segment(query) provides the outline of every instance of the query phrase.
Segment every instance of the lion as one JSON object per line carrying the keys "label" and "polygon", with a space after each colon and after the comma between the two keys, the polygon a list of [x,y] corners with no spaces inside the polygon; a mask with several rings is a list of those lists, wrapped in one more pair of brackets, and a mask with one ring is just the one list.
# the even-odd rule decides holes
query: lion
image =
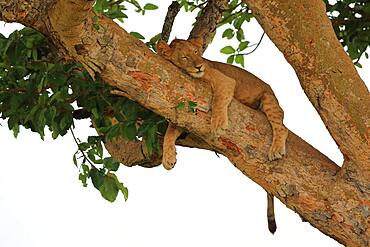
{"label": "lion", "polygon": [[[288,131],[283,122],[284,113],[280,106],[276,97],[270,86],[254,75],[247,71],[235,66],[215,61],[211,61],[201,57],[201,51],[203,43],[203,38],[195,38],[187,40],[176,39],[172,41],[170,45],[163,41],[159,41],[157,45],[157,51],[160,56],[171,62],[176,66],[188,73],[191,77],[200,79],[211,84],[213,92],[211,124],[210,128],[212,133],[216,133],[219,129],[226,129],[228,126],[228,107],[233,97],[248,107],[262,111],[266,116],[272,128],[273,136],[267,159],[271,161],[282,158],[286,153],[286,140],[288,135]],[[177,138],[184,132],[174,124],[170,123],[164,136],[162,164],[168,170],[172,169],[176,162],[176,152],[175,143]],[[276,232],[276,227],[272,194],[267,193],[268,205],[267,211],[268,221],[268,227],[271,233]]]}
{"label": "lion", "polygon": [[[187,40],[176,39],[172,41],[170,45],[161,40],[157,45],[157,51],[159,55],[183,70],[194,78],[198,78],[211,84],[213,92],[213,98],[211,108],[212,112],[211,123],[211,132],[215,133],[220,129],[226,129],[228,125],[228,107],[233,97],[245,105],[263,112],[266,116],[272,128],[273,134],[272,143],[269,150],[268,157],[270,161],[282,158],[286,153],[286,140],[288,135],[288,131],[283,122],[284,113],[279,104],[277,99],[270,86],[254,75],[247,71],[235,66],[215,61],[210,61],[200,56],[203,43],[203,38],[196,38]],[[175,142],[183,131],[170,122],[164,138],[162,164],[168,170],[173,168],[176,162],[176,157]]]}

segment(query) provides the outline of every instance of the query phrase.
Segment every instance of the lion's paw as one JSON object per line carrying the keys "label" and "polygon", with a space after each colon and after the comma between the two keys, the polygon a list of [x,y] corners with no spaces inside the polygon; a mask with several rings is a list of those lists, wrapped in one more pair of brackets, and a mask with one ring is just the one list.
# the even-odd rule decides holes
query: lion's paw
{"label": "lion's paw", "polygon": [[172,148],[166,148],[168,149],[164,150],[163,151],[162,163],[165,169],[170,170],[175,166],[177,160],[176,159],[176,152],[175,147],[170,147]]}
{"label": "lion's paw", "polygon": [[286,154],[285,142],[277,143],[276,142],[271,145],[268,156],[269,160],[271,161],[275,160],[280,159]]}
{"label": "lion's paw", "polygon": [[211,121],[211,132],[214,134],[218,132],[219,130],[223,129],[227,129],[228,127],[228,120],[227,116],[212,116]]}

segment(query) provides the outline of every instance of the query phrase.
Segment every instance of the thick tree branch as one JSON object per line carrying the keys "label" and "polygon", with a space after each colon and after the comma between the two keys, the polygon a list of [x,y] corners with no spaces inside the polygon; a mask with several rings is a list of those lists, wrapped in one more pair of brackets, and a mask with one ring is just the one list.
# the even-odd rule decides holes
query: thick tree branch
{"label": "thick tree branch", "polygon": [[[150,154],[148,153],[144,142],[140,141],[136,141],[132,142],[120,139],[118,140],[106,143],[105,145],[110,154],[113,156],[123,164],[127,166],[136,166],[136,165],[148,168],[156,167],[161,164],[162,154],[162,148],[160,154]],[[161,39],[168,42],[172,29],[174,21],[180,9],[180,4],[174,0],[168,8],[168,9],[163,26],[161,35]],[[221,8],[215,8],[215,4],[212,2],[210,6],[207,6],[200,16],[197,19],[196,26],[193,30],[193,35],[199,35],[208,36],[213,34],[208,32],[215,32],[215,30],[201,30],[199,23],[208,23],[210,20],[210,15],[215,13],[215,10],[221,11]],[[195,147],[205,149],[212,150],[211,146],[204,142],[201,138],[197,137],[192,134],[186,134],[186,137],[178,139],[176,143],[178,145],[188,147]],[[128,97],[127,93],[117,90],[113,90],[111,93],[118,96]],[[211,26],[216,26],[219,19],[217,18],[212,18],[212,22]],[[163,144],[163,138],[159,143]],[[205,42],[204,47],[208,46]],[[201,32],[203,33],[196,33]]]}
{"label": "thick tree branch", "polygon": [[284,55],[289,63],[293,66],[299,78],[304,91],[320,115],[326,126],[338,145],[345,158],[345,162],[341,174],[361,187],[369,193],[370,189],[370,138],[369,134],[370,128],[370,94],[364,83],[359,76],[351,60],[344,51],[333,31],[332,25],[326,14],[325,5],[322,0],[304,1],[305,0],[291,1],[278,0],[268,2],[260,0],[244,0],[253,11],[257,19],[271,39]]}
{"label": "thick tree branch", "polygon": [[221,21],[222,17],[223,11],[227,8],[228,0],[209,0],[206,6],[202,11],[201,15],[198,16],[189,37],[190,38],[202,37],[205,42],[203,46],[203,51],[205,51],[209,43],[211,43],[216,32],[217,24]]}
{"label": "thick tree branch", "polygon": [[[370,237],[369,216],[370,198],[369,194],[336,175],[340,168],[319,152],[291,132],[287,144],[288,155],[283,160],[268,162],[267,155],[271,140],[271,129],[264,115],[233,100],[229,108],[230,127],[216,137],[209,134],[210,117],[209,106],[211,99],[211,86],[202,81],[193,79],[184,74],[174,66],[153,53],[140,41],[131,36],[110,19],[98,16],[100,29],[94,28],[94,13],[88,11],[82,27],[72,38],[63,36],[65,25],[59,26],[56,22],[50,23],[53,14],[61,14],[55,9],[51,12],[44,12],[34,18],[41,18],[45,24],[45,33],[65,56],[83,64],[90,72],[98,75],[106,82],[116,87],[132,99],[200,137],[217,151],[224,154],[241,171],[279,199],[289,207],[300,214],[312,224],[326,234],[349,246],[368,246]],[[193,101],[198,103],[197,114],[175,108],[179,103]],[[332,98],[323,94],[320,103],[325,103]],[[310,67],[318,65],[307,60]],[[24,24],[23,18],[14,20]],[[33,0],[32,2],[43,2],[47,0]],[[313,79],[312,83],[319,83]],[[70,11],[74,10],[71,4]],[[319,20],[313,20],[314,24]]]}

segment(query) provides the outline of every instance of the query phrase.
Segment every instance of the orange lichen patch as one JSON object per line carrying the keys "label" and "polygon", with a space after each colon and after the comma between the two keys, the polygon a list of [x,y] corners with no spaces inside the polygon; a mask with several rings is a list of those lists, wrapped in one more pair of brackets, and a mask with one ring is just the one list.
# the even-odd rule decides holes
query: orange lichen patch
{"label": "orange lichen patch", "polygon": [[317,209],[322,209],[325,207],[324,203],[320,202],[317,201],[314,197],[305,195],[302,195],[295,198],[296,202],[299,204],[305,205],[305,208],[310,211],[313,211]]}
{"label": "orange lichen patch", "polygon": [[252,131],[256,131],[256,128],[254,126],[248,125],[244,128],[249,132]]}
{"label": "orange lichen patch", "polygon": [[184,83],[184,87],[186,91],[192,94],[195,92],[195,88],[193,84],[191,83]]}
{"label": "orange lichen patch", "polygon": [[160,80],[159,76],[157,75],[149,74],[144,72],[138,71],[131,71],[127,73],[127,74],[137,81],[142,89],[147,92],[151,90],[152,84],[159,84]]}
{"label": "orange lichen patch", "polygon": [[203,98],[199,98],[195,101],[197,102],[197,106],[196,108],[200,111],[204,112],[208,112],[210,109],[210,103]]}
{"label": "orange lichen patch", "polygon": [[21,11],[18,15],[20,16],[18,17],[25,18],[28,14],[28,12],[26,11]]}
{"label": "orange lichen patch", "polygon": [[362,205],[370,207],[370,200],[365,200],[361,202]]}
{"label": "orange lichen patch", "polygon": [[332,216],[332,219],[335,221],[339,222],[343,222],[344,220],[344,218],[339,214],[335,212],[334,212]]}
{"label": "orange lichen patch", "polygon": [[222,145],[224,145],[227,149],[232,151],[234,152],[241,153],[241,152],[238,146],[229,139],[225,138],[219,138],[220,142],[221,140]]}

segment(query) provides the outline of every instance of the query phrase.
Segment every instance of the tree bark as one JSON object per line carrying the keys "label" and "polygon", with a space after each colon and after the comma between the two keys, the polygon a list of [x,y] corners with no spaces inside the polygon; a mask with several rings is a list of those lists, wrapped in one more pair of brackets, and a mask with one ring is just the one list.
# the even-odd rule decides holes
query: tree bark
{"label": "tree bark", "polygon": [[189,36],[189,39],[193,38],[202,37],[204,41],[203,48],[203,53],[207,47],[212,41],[216,33],[217,25],[222,18],[222,15],[228,4],[228,0],[209,0],[206,6],[202,11],[201,15],[197,17],[197,19],[191,32]]}
{"label": "tree bark", "polygon": [[[348,246],[368,246],[370,237],[370,195],[366,186],[366,179],[359,174],[359,184],[337,175],[341,168],[290,131],[287,143],[287,155],[284,159],[272,162],[268,161],[267,155],[271,140],[271,129],[265,116],[260,112],[251,109],[233,100],[229,108],[229,128],[216,137],[209,134],[210,117],[211,87],[203,81],[190,78],[173,65],[154,54],[140,41],[131,36],[110,19],[102,16],[95,17],[91,9],[93,1],[80,0],[58,1],[35,0],[27,2],[26,7],[23,0],[13,0],[5,2],[0,0],[0,19],[9,22],[15,21],[40,30],[52,40],[59,52],[65,59],[82,63],[92,76],[99,76],[107,83],[116,87],[131,99],[161,115],[199,137],[214,149],[223,154],[243,173],[278,198],[290,208],[297,212],[319,230]],[[363,117],[356,111],[367,110],[353,98],[359,97],[366,103],[362,88],[349,88],[345,85],[337,84],[333,78],[340,80],[346,77],[351,85],[359,81],[351,68],[342,68],[341,77],[333,64],[345,62],[332,60],[334,55],[327,54],[324,58],[310,57],[313,49],[319,54],[321,50],[329,47],[314,43],[314,48],[305,46],[305,38],[302,45],[293,37],[300,34],[292,33],[283,43],[288,46],[290,42],[299,50],[289,51],[288,61],[294,64],[307,64],[308,73],[303,66],[296,70],[308,91],[314,95],[316,87],[320,89],[319,100],[312,100],[329,126],[339,144],[346,144],[342,149],[348,157],[354,162],[353,167],[366,166],[365,157],[359,150],[367,154]],[[179,102],[193,101],[198,103],[196,114],[175,108]],[[348,99],[341,96],[339,87],[347,88],[347,92],[355,92]],[[255,0],[252,5],[259,19],[264,19],[264,11],[256,12],[259,6]],[[322,74],[322,67],[327,63],[333,66],[336,73],[324,70],[327,73]],[[276,22],[283,26],[287,24],[266,13],[266,18],[271,18],[272,23]],[[268,31],[273,38],[283,34],[276,26],[274,31]],[[45,8],[34,10],[43,5],[52,4],[49,11]],[[310,21],[319,28],[321,24],[318,20],[305,20]],[[290,1],[291,5],[301,7],[294,16],[303,11],[301,6]],[[329,29],[315,30],[325,36]],[[354,141],[358,142],[357,150],[351,150]],[[282,11],[287,4],[279,4],[274,1]],[[341,135],[351,138],[347,144]],[[334,130],[333,126],[341,127],[342,132]],[[345,56],[339,55],[345,61],[349,59]],[[269,30],[268,24],[264,24],[264,29]],[[332,53],[339,53],[339,46]],[[274,4],[264,3],[272,8]],[[339,118],[339,123],[331,123]]]}
{"label": "tree bark", "polygon": [[292,1],[276,0],[267,2],[260,0],[244,0],[252,10],[258,21],[271,39],[284,55],[287,60],[293,67],[307,96],[321,117],[338,146],[344,156],[344,163],[340,173],[344,178],[360,187],[369,194],[370,192],[370,95],[366,86],[358,74],[352,62],[340,44],[333,29],[332,24],[326,14],[325,5],[322,0],[306,1],[302,0]]}

